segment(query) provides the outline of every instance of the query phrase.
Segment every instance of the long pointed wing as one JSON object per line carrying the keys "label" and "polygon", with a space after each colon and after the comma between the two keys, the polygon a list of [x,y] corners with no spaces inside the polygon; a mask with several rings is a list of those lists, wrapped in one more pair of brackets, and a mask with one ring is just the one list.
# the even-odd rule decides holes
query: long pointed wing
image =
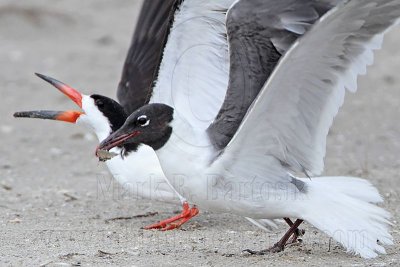
{"label": "long pointed wing", "polygon": [[227,30],[229,43],[230,61],[229,83],[224,102],[216,118],[207,131],[214,146],[217,150],[223,149],[229,142],[237,130],[249,107],[260,91],[281,57],[299,37],[303,34],[323,15],[342,0],[256,0],[250,1],[240,0],[229,11],[227,18]]}
{"label": "long pointed wing", "polygon": [[[400,0],[352,0],[345,2],[325,16],[289,50],[277,67],[249,110],[237,132],[222,154],[214,163],[229,170],[234,173],[236,169],[244,169],[245,162],[252,161],[271,163],[270,166],[257,165],[259,169],[259,175],[275,168],[289,168],[296,171],[306,171],[312,174],[318,174],[322,172],[328,131],[344,99],[346,89],[353,92],[357,89],[357,75],[366,73],[366,67],[373,62],[373,50],[379,48],[386,30],[395,23],[400,15]],[[249,169],[247,175],[253,174],[254,170]]]}
{"label": "long pointed wing", "polygon": [[229,60],[227,50],[226,30],[225,23],[227,11],[236,0],[185,0],[176,13],[167,44],[164,51],[163,59],[151,99],[151,103],[162,103],[170,105],[178,112],[174,113],[188,122],[195,128],[204,132],[214,119],[223,102],[227,89]]}
{"label": "long pointed wing", "polygon": [[142,7],[141,12],[133,38],[124,65],[121,79],[118,88],[117,96],[120,103],[124,107],[128,114],[147,103],[151,94],[152,86],[155,76],[160,64],[163,49],[165,45],[172,22],[174,12],[182,0],[145,0]]}

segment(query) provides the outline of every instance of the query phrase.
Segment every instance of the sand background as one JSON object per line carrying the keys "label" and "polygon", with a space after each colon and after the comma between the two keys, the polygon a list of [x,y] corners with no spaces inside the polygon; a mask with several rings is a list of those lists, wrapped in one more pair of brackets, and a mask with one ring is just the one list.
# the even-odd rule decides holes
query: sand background
{"label": "sand background", "polygon": [[[243,248],[260,249],[273,244],[286,228],[272,233],[264,233],[237,216],[213,214],[205,211],[180,230],[171,232],[143,231],[140,227],[169,216],[181,207],[135,199],[113,182],[104,164],[98,163],[93,154],[97,139],[82,128],[69,124],[32,120],[17,120],[12,117],[14,111],[36,109],[67,109],[76,108],[65,97],[32,74],[37,72],[48,74],[76,87],[89,94],[94,92],[114,97],[121,71],[141,2],[132,0],[109,1],[105,0],[45,0],[27,1],[1,0],[0,6],[0,266],[88,266],[99,265],[144,266],[177,265],[212,266],[243,265],[306,266],[339,265],[346,266],[397,266],[400,259],[400,236],[398,223],[392,230],[397,244],[387,249],[388,254],[368,261],[347,254],[327,237],[307,225],[303,245],[291,247],[279,254],[264,256],[249,256],[242,252]],[[359,92],[355,95],[349,95],[328,137],[326,175],[351,175],[365,177],[378,187],[386,201],[384,205],[393,215],[393,223],[399,222],[400,197],[400,126],[399,121],[400,87],[400,28],[387,35],[383,49],[377,53],[375,65],[369,69],[368,76],[359,78]],[[139,215],[157,211],[159,215],[122,220],[108,220],[112,218]]]}

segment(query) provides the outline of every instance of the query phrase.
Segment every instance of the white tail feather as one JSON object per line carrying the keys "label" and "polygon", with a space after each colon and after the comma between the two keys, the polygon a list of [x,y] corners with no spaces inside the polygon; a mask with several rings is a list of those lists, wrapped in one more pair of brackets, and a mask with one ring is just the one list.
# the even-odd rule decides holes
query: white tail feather
{"label": "white tail feather", "polygon": [[393,239],[389,232],[390,224],[390,214],[382,208],[374,204],[382,202],[382,198],[376,188],[371,185],[368,181],[358,178],[346,177],[322,177],[311,179],[299,179],[307,184],[307,198],[302,200],[305,209],[302,217],[307,221],[340,243],[351,253],[359,254],[362,258],[371,258],[376,257],[378,253],[385,254],[385,248],[381,245],[393,245]]}

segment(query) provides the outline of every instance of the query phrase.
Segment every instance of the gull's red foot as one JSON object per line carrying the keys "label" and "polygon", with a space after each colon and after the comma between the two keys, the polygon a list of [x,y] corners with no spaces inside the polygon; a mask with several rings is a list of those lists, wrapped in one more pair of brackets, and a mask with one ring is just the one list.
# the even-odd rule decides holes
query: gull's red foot
{"label": "gull's red foot", "polygon": [[194,205],[194,206],[190,208],[189,204],[185,201],[182,206],[183,206],[183,210],[182,210],[181,214],[178,215],[151,225],[150,225],[143,228],[147,230],[154,229],[158,229],[164,231],[166,231],[176,229],[188,221],[192,218],[196,216],[199,212],[198,208]]}

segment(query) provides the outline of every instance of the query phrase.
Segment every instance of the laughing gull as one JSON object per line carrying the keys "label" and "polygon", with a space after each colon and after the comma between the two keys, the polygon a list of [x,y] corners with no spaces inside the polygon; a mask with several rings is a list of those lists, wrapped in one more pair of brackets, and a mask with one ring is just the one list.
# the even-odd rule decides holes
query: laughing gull
{"label": "laughing gull", "polygon": [[[144,145],[139,146],[130,144],[127,144],[120,147],[116,147],[111,150],[112,155],[106,163],[109,170],[117,182],[137,198],[141,198],[166,203],[176,204],[181,203],[183,207],[182,213],[154,224],[144,227],[144,229],[150,229],[171,230],[178,228],[195,216],[199,213],[197,207],[190,207],[186,199],[177,192],[170,184],[163,173],[156,155],[151,147]],[[20,118],[31,118],[53,120],[66,122],[84,126],[94,132],[101,143],[108,135],[121,127],[125,121],[127,117],[124,107],[114,100],[105,96],[96,94],[88,95],[83,94],[71,87],[55,79],[41,74],[36,74],[41,78],[50,83],[66,95],[80,107],[83,111],[73,110],[62,111],[44,110],[16,112],[14,116]],[[268,231],[277,227],[274,220],[245,218],[249,221],[260,228]],[[292,238],[294,243],[301,232],[297,232]],[[291,220],[286,218],[287,223],[292,224]]]}
{"label": "laughing gull", "polygon": [[[182,1],[151,1],[145,1],[124,67],[118,91],[118,98],[121,104],[107,97],[99,95],[85,95],[67,85],[47,76],[37,75],[52,84],[74,101],[84,111],[39,111],[16,113],[17,117],[26,117],[58,120],[85,125],[94,131],[100,141],[104,140],[111,132],[117,130],[126,119],[127,114],[145,103],[150,94],[155,74],[158,69],[163,49],[169,33],[173,32],[174,36],[169,39],[179,38],[179,34],[191,33],[191,28],[196,26],[205,28],[216,27],[211,22],[215,23],[219,26],[212,32],[218,36],[223,36],[223,15],[227,10],[229,1],[223,1],[224,5],[212,5],[208,3],[204,8],[200,9],[193,5],[181,7]],[[148,229],[157,228],[168,230],[178,227],[198,213],[197,207],[190,208],[186,200],[169,187],[162,172],[155,154],[152,149],[145,145],[138,146],[127,144],[120,148],[113,149],[113,153],[117,155],[111,160],[107,162],[107,166],[117,181],[137,197],[176,203],[178,195],[183,205],[183,212],[179,215],[147,227]],[[286,38],[285,47],[280,47],[280,53],[274,49],[263,57],[262,62],[272,70],[281,54],[320,16],[333,6],[331,4],[317,4],[310,1],[312,16],[306,20],[303,13],[296,19],[302,23],[303,30],[297,31],[287,29],[268,33],[270,35],[282,35]],[[191,51],[187,50],[187,56],[193,56],[196,52],[209,50],[216,55],[222,64],[228,65],[228,58],[224,56],[227,43],[226,37],[216,45],[202,41],[189,39],[187,43],[183,43],[182,47],[191,47]],[[264,229],[276,227],[275,221],[267,220],[255,220],[247,218],[252,223]],[[178,21],[171,30],[172,19],[174,15],[191,19],[184,24]],[[232,35],[230,41],[232,43],[240,41],[239,36]],[[215,20],[215,6],[220,7],[218,20]],[[225,91],[228,78],[219,86]],[[290,219],[285,218],[286,222],[291,225]],[[222,103],[224,94],[219,94]],[[187,0],[185,4],[193,2],[200,2]],[[225,71],[222,67],[218,72]],[[296,12],[296,8],[290,12]],[[195,73],[192,69],[190,74]],[[248,39],[247,43],[252,44]],[[297,239],[295,234],[293,239]],[[257,41],[257,38],[251,39]]]}
{"label": "laughing gull", "polygon": [[[392,237],[389,232],[390,214],[375,204],[384,201],[376,188],[364,179],[348,177],[310,177],[323,171],[327,135],[334,118],[343,102],[346,90],[355,92],[357,88],[357,76],[366,73],[366,67],[373,63],[373,50],[380,48],[384,33],[397,22],[400,15],[400,0],[349,0],[341,3],[322,18],[289,49],[280,61],[248,110],[238,111],[248,92],[248,84],[241,79],[235,79],[234,72],[243,62],[231,62],[229,85],[225,100],[219,113],[211,124],[205,129],[193,124],[185,98],[185,91],[180,91],[170,85],[179,85],[180,81],[175,84],[161,73],[168,73],[167,65],[162,63],[157,85],[153,94],[159,91],[161,103],[151,103],[140,108],[131,114],[123,126],[102,142],[98,149],[109,149],[122,144],[147,144],[155,150],[165,175],[179,192],[204,209],[229,212],[248,217],[273,219],[289,217],[299,218],[279,242],[270,249],[259,252],[249,251],[258,254],[283,250],[285,244],[291,235],[304,220],[325,233],[344,246],[348,252],[357,254],[364,258],[372,258],[385,251],[384,245],[393,245]],[[256,16],[269,7],[286,5],[291,1],[273,0],[257,0],[251,1],[239,0],[229,9],[227,21],[239,20],[231,31],[237,30],[249,20],[255,30],[254,34],[268,26],[301,30],[297,25],[292,25],[290,14],[285,13],[284,19],[276,20],[269,16]],[[252,77],[254,70],[244,67],[244,79]],[[178,185],[174,179],[178,173],[184,182]],[[294,173],[305,173],[308,178],[296,178]],[[204,76],[206,80],[216,75],[205,71]],[[202,102],[203,109],[207,113],[207,102]],[[210,106],[214,107],[213,98],[209,98]],[[247,59],[244,55],[238,54],[238,59]],[[236,52],[230,47],[230,55]]]}

